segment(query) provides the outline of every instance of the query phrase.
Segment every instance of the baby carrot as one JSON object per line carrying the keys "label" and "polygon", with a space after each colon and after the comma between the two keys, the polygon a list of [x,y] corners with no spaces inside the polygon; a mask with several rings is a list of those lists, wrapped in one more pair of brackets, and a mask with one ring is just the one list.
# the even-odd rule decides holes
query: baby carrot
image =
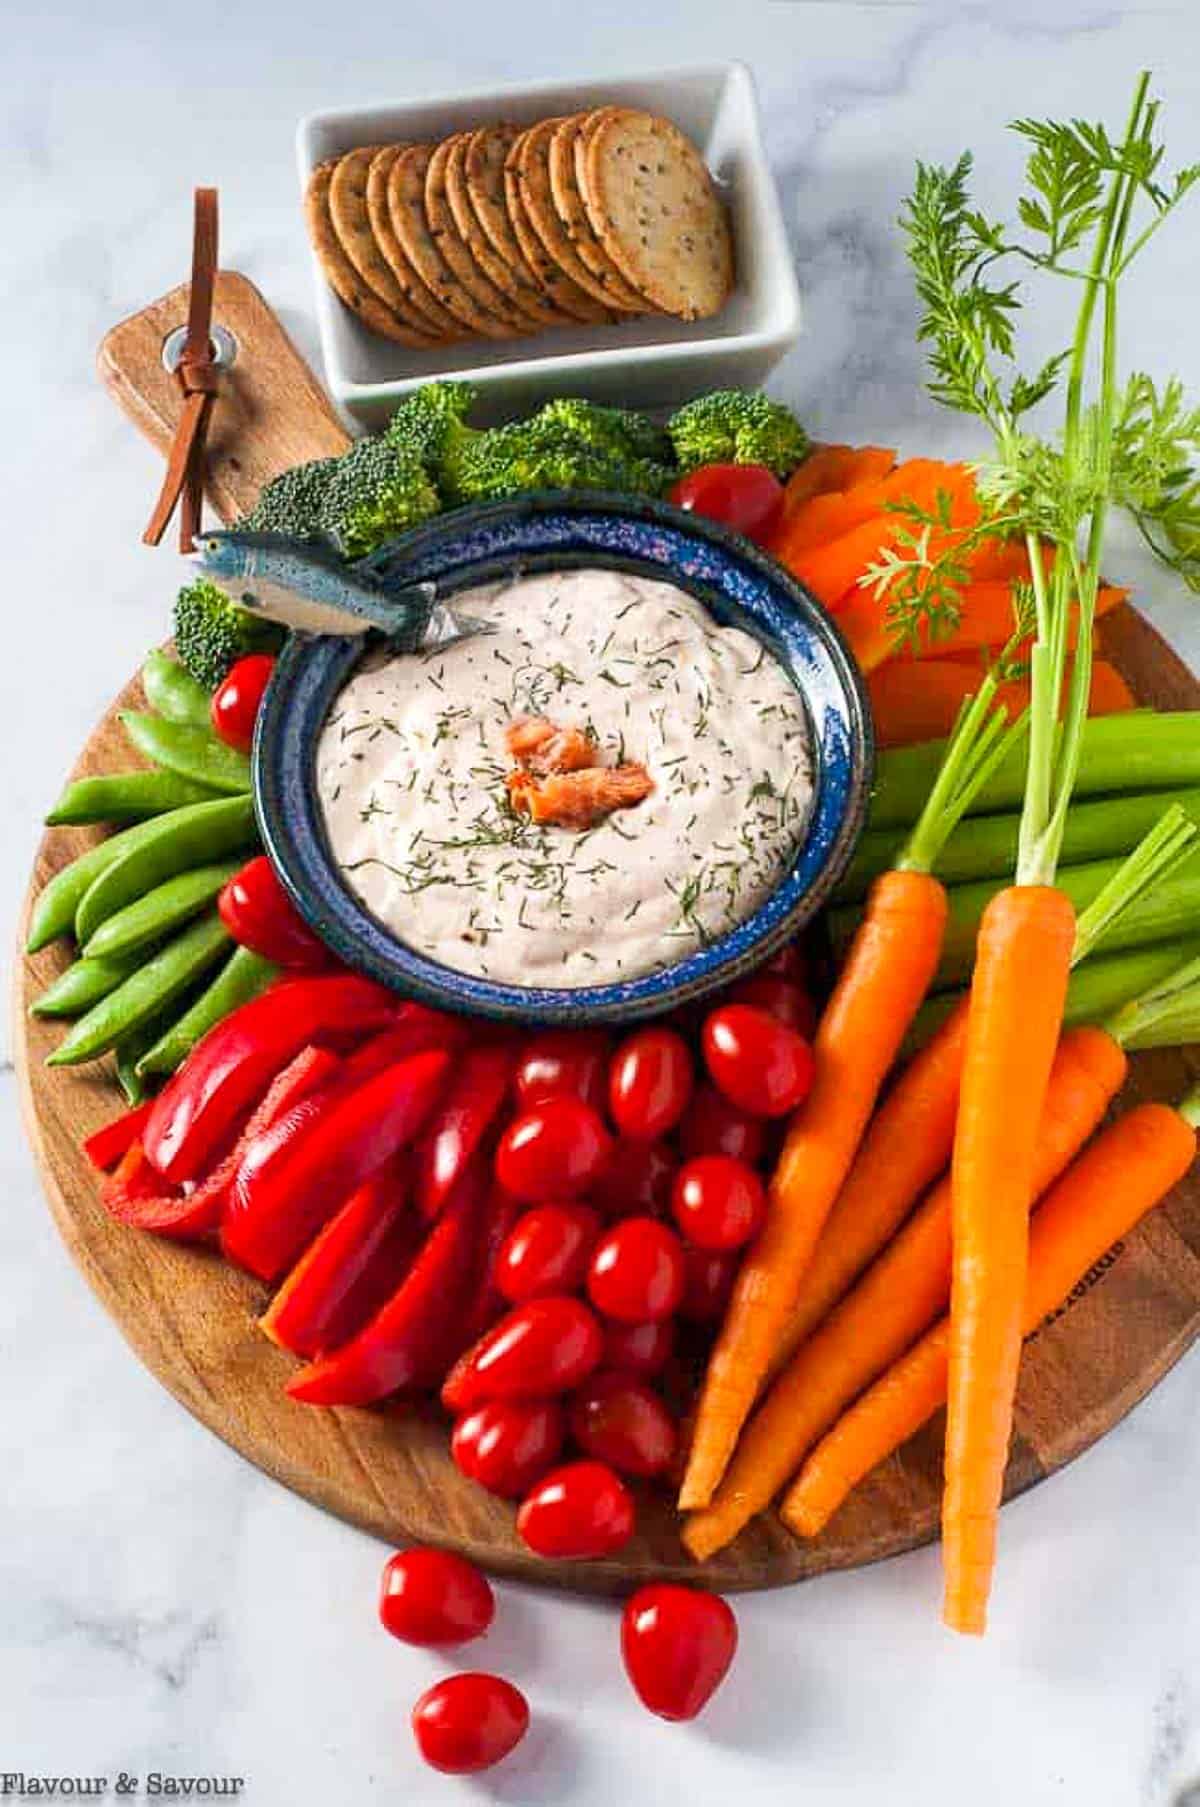
{"label": "baby carrot", "polygon": [[[806,1451],[856,1396],[910,1345],[944,1308],[951,1287],[951,1186],[948,1177],[935,1186],[896,1238],[794,1357],[748,1426],[721,1485],[708,1508],[690,1519],[683,1538],[691,1553],[702,1560],[729,1541],[755,1513],[763,1509],[797,1467]],[[1065,1035],[1054,1060],[1034,1154],[1032,1189],[1040,1193],[1061,1174],[1101,1120],[1124,1078],[1127,1062],[1116,1040],[1100,1029],[1080,1029]]]}
{"label": "baby carrot", "polygon": [[[1031,1227],[1023,1329],[1028,1336],[1118,1240],[1125,1236],[1189,1169],[1195,1154],[1200,1098],[1195,1095],[1176,1111],[1156,1103],[1139,1105],[1112,1124],[1086,1149],[1036,1209]],[[858,1482],[913,1435],[946,1401],[950,1343],[949,1319],[944,1318],[862,1395],[812,1451],[782,1505],[783,1520],[797,1536],[816,1536]]]}

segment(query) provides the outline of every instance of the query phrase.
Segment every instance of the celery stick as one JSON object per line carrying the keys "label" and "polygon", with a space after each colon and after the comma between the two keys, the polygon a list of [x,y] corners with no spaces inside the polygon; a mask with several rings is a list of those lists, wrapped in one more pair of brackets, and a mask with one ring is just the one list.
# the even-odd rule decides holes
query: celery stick
{"label": "celery stick", "polygon": [[[1074,788],[1077,797],[1200,786],[1200,713],[1136,711],[1089,719],[1082,729],[1080,771]],[[885,751],[879,756],[869,822],[871,829],[906,828],[916,821],[940,765],[946,743],[939,741]],[[1027,745],[1016,747],[973,800],[969,814],[978,815],[1019,809],[1023,798]]]}
{"label": "celery stick", "polygon": [[[1073,804],[1068,816],[1063,845],[1063,862],[1074,866],[1130,852],[1166,809],[1175,803],[1200,823],[1200,787],[1173,791],[1152,791]],[[1015,868],[1020,817],[1008,814],[975,817],[958,824],[938,860],[937,874],[947,886],[1007,875]],[[890,867],[903,840],[903,830],[867,830],[835,895],[838,904],[861,900],[874,878]]]}

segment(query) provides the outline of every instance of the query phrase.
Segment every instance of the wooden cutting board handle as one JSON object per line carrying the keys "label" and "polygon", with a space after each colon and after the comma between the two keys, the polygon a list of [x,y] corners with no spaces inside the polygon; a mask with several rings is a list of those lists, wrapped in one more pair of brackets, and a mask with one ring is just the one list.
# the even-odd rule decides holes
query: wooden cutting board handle
{"label": "wooden cutting board handle", "polygon": [[[264,482],[293,465],[344,451],[350,441],[320,383],[255,285],[236,271],[221,271],[216,277],[213,319],[231,335],[237,350],[232,366],[224,370],[210,428],[207,497],[222,519],[230,522],[251,508]],[[100,376],[119,407],[166,458],[184,401],[177,383],[162,363],[163,341],[186,320],[189,288],[185,283],[108,331],[96,355]]]}

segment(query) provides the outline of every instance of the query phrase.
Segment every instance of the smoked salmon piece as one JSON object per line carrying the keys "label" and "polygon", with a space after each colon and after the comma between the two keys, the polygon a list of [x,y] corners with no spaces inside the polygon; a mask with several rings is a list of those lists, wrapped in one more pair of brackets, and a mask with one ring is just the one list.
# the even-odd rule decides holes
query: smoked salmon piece
{"label": "smoked salmon piece", "polygon": [[539,825],[553,825],[578,830],[589,828],[615,811],[636,806],[654,791],[654,783],[644,766],[632,763],[612,767],[592,766],[571,771],[553,772],[540,777],[525,769],[510,773],[507,782],[512,807]]}
{"label": "smoked salmon piece", "polygon": [[507,729],[506,742],[510,754],[530,771],[541,776],[554,772],[572,772],[596,766],[599,759],[599,749],[586,731],[578,727],[561,728],[546,717],[521,717]]}

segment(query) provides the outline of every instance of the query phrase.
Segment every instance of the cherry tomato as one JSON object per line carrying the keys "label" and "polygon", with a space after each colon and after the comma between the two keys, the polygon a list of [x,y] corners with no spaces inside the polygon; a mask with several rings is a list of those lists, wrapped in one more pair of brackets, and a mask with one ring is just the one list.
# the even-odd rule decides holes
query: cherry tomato
{"label": "cherry tomato", "polygon": [[573,1390],[598,1364],[602,1351],[602,1335],[595,1317],[585,1304],[572,1297],[554,1295],[530,1300],[510,1311],[455,1363],[442,1387],[442,1401],[455,1413],[494,1399],[538,1399]]}
{"label": "cherry tomato", "polygon": [[428,1689],[415,1703],[411,1719],[414,1735],[422,1757],[432,1767],[446,1774],[469,1774],[488,1769],[506,1757],[522,1739],[529,1725],[529,1709],[523,1694],[505,1679],[482,1672],[467,1672],[449,1676]]}
{"label": "cherry tomato", "polygon": [[735,1252],[712,1252],[690,1245],[685,1247],[685,1280],[684,1293],[678,1308],[679,1316],[692,1323],[707,1324],[719,1321],[724,1315],[739,1267],[739,1258]]}
{"label": "cherry tomato", "polygon": [[634,1217],[619,1222],[605,1234],[593,1252],[587,1279],[587,1290],[594,1305],[605,1317],[626,1323],[642,1323],[670,1317],[678,1305],[684,1290],[684,1255],[678,1236],[667,1226],[649,1217]]}
{"label": "cherry tomato", "polygon": [[218,897],[218,913],[235,942],[285,968],[309,970],[331,966],[334,957],[298,913],[285,892],[267,855],[255,856],[226,882]]}
{"label": "cherry tomato", "polygon": [[728,1004],[715,1011],[706,1022],[702,1037],[704,1056],[710,1075],[718,1088],[740,1108],[758,1116],[773,1117],[788,1114],[802,1102],[811,1087],[814,1065],[811,1047],[800,1035],[763,1011],[744,1004]]}
{"label": "cherry tomato", "polygon": [[601,1231],[600,1215],[584,1204],[537,1206],[520,1216],[498,1253],[493,1281],[501,1295],[515,1305],[538,1295],[574,1292],[584,1284],[591,1251]]}
{"label": "cherry tomato", "polygon": [[806,991],[794,982],[780,975],[760,973],[739,982],[727,994],[727,1003],[749,1005],[764,1012],[809,1039],[816,1030],[817,1016],[815,1006]]}
{"label": "cherry tomato", "polygon": [[666,1473],[673,1462],[678,1439],[675,1423],[660,1397],[649,1388],[623,1373],[597,1374],[584,1383],[571,1402],[569,1421],[572,1438],[585,1455],[605,1463],[622,1474],[645,1477]]}
{"label": "cherry tomato", "polygon": [[547,1558],[582,1559],[601,1557],[619,1550],[633,1534],[635,1518],[634,1501],[616,1473],[603,1463],[588,1460],[571,1463],[552,1471],[528,1493],[517,1514],[517,1531],[529,1549]]}
{"label": "cherry tomato", "polygon": [[245,752],[251,749],[257,715],[275,665],[274,656],[266,654],[251,654],[237,660],[211,698],[210,712],[213,730],[227,744]]}
{"label": "cherry tomato", "polygon": [[379,1609],[382,1624],[394,1636],[410,1644],[425,1646],[456,1645],[483,1635],[493,1622],[495,1604],[492,1589],[483,1574],[465,1558],[433,1548],[414,1547],[394,1555],[384,1568]]}
{"label": "cherry tomato", "polygon": [[713,463],[699,468],[677,482],[669,492],[669,499],[677,506],[717,521],[753,539],[765,538],[777,515],[783,499],[783,486],[768,466],[748,463]]}
{"label": "cherry tomato", "polygon": [[611,1154],[612,1140],[597,1112],[577,1097],[562,1095],[550,1098],[517,1116],[505,1130],[496,1153],[496,1175],[506,1190],[523,1202],[534,1204],[552,1202],[584,1192],[598,1178]]}
{"label": "cherry tomato", "polygon": [[721,1154],[698,1158],[682,1167],[676,1178],[673,1196],[673,1212],[678,1227],[689,1242],[708,1251],[725,1251],[740,1248],[759,1232],[766,1212],[766,1196],[760,1176],[745,1163]]}
{"label": "cherry tomato", "polygon": [[668,1145],[661,1142],[641,1142],[618,1140],[605,1167],[589,1192],[589,1201],[606,1216],[616,1219],[633,1215],[665,1216],[669,1209],[672,1186],[678,1162]]}
{"label": "cherry tomato", "polygon": [[658,1321],[638,1324],[607,1323],[603,1328],[604,1346],[602,1365],[606,1371],[617,1371],[651,1379],[664,1368],[674,1350],[675,1328],[671,1318]]}
{"label": "cherry tomato", "polygon": [[555,1401],[496,1400],[480,1406],[456,1420],[451,1440],[451,1455],[459,1471],[492,1493],[507,1499],[520,1498],[559,1459],[564,1439],[563,1413]]}
{"label": "cherry tomato", "polygon": [[518,1108],[526,1110],[551,1098],[566,1095],[580,1098],[599,1113],[605,1108],[607,1092],[607,1066],[611,1045],[609,1037],[597,1030],[550,1030],[532,1038],[522,1049],[515,1072],[515,1090]]}
{"label": "cherry tomato", "polygon": [[682,1118],[693,1088],[693,1061],[688,1046],[679,1034],[667,1028],[650,1028],[634,1033],[618,1047],[609,1069],[609,1111],[621,1134],[636,1141],[653,1141],[671,1132]]}
{"label": "cherry tomato", "polygon": [[725,1677],[737,1650],[737,1622],[726,1600],[704,1589],[661,1583],[643,1587],[627,1601],[622,1618],[621,1643],[624,1665],[638,1697],[651,1712],[670,1721],[691,1720],[701,1711]]}
{"label": "cherry tomato", "polygon": [[697,1087],[681,1125],[680,1144],[686,1160],[719,1154],[754,1165],[762,1159],[766,1140],[766,1130],[762,1119],[741,1110],[706,1080]]}

